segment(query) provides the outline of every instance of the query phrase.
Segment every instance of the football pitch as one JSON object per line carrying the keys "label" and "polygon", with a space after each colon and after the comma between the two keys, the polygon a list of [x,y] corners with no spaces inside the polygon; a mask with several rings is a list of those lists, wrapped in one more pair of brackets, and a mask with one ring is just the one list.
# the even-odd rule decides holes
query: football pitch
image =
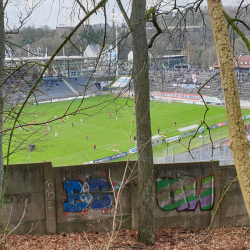
{"label": "football pitch", "polygon": [[[134,100],[122,98],[123,97],[116,98],[108,96],[95,96],[97,97],[87,98],[82,102],[78,99],[72,103],[68,101],[39,104],[38,106],[30,104],[25,107],[18,121],[17,125],[22,125],[22,129],[18,128],[14,130],[10,151],[10,164],[51,161],[53,166],[59,166],[76,165],[103,158],[117,154],[124,151],[129,152],[129,149],[135,147],[134,137],[136,134],[136,120],[135,115]],[[178,135],[177,128],[198,124],[199,125],[204,116],[205,106],[189,104],[175,103],[164,103],[151,101],[151,119],[152,135],[158,134],[158,126],[162,136],[172,137]],[[209,110],[206,117],[206,121],[209,126],[226,120],[225,108],[217,106],[209,106]],[[3,135],[4,155],[6,155],[10,132],[8,131]],[[13,123],[13,116],[7,115],[4,124],[4,129],[10,128]],[[28,146],[29,144],[35,144],[35,149],[29,153]],[[159,147],[162,149],[168,145],[163,144],[154,148],[156,151]],[[217,132],[223,129],[227,129],[227,126],[212,130]],[[242,110],[243,115],[249,114],[250,110]],[[63,122],[61,117],[68,113],[68,119],[65,115]],[[205,135],[209,132],[205,129]],[[176,127],[173,126],[176,121]],[[93,148],[96,144],[96,150]],[[135,154],[133,159],[137,158]]]}

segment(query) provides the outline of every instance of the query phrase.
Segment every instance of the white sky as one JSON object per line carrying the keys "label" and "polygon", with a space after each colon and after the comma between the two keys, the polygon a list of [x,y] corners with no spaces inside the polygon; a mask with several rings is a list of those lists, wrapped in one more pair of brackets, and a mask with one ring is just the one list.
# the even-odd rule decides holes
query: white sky
{"label": "white sky", "polygon": [[[22,12],[22,16],[26,16],[27,10],[29,6],[29,9],[37,3],[39,3],[39,7],[35,10],[26,22],[26,26],[28,25],[38,27],[46,25],[51,26],[49,27],[54,28],[57,26],[73,26],[77,24],[80,18],[82,18],[86,15],[81,10],[79,13],[79,5],[73,0],[33,0],[23,0],[22,2],[16,3],[20,0],[12,0],[8,5],[6,10],[6,14],[8,18],[9,27],[18,26],[19,20],[20,12]],[[108,22],[112,23],[110,16],[114,9],[115,13],[120,13],[115,0],[108,0],[106,9]],[[102,14],[94,14],[90,20],[91,24],[101,23],[105,22],[104,16],[102,11],[98,12]],[[130,0],[123,0],[125,10],[129,8]],[[83,0],[80,2],[84,3],[85,7],[87,6],[87,2],[91,3],[93,1],[87,0]],[[91,7],[91,5],[88,6]],[[7,17],[6,20],[7,23]]]}
{"label": "white sky", "polygon": [[[26,16],[32,6],[38,4],[39,7],[34,11],[26,22],[26,27],[27,25],[38,27],[46,25],[54,29],[57,26],[73,26],[77,24],[79,19],[84,17],[84,13],[81,11],[79,14],[79,7],[75,0],[10,0],[6,10],[6,16],[8,17],[8,21],[9,27],[13,28],[13,26],[19,26],[19,19],[21,11],[22,13],[22,17]],[[108,0],[107,5],[107,14],[108,22],[111,23],[110,16],[114,8],[116,14],[120,12],[115,0]],[[103,14],[94,14],[90,20],[90,24],[104,23],[104,19]],[[129,11],[131,4],[132,0],[122,0],[125,9]],[[91,3],[95,0],[80,0],[86,8],[88,2],[90,8],[91,7]],[[230,2],[236,4],[236,1],[232,0],[223,0],[224,5],[225,4],[229,6]],[[178,3],[188,2],[192,0],[177,0],[177,4]],[[153,3],[161,0],[148,0],[148,3],[153,2]],[[173,0],[164,0],[165,3],[169,3],[173,2]],[[99,3],[99,0],[95,1]],[[7,17],[6,20],[7,23]]]}

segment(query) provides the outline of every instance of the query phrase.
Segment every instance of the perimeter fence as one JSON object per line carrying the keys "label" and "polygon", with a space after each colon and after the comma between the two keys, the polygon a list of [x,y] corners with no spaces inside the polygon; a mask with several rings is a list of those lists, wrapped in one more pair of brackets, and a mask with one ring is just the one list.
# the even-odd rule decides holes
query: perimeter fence
{"label": "perimeter fence", "polygon": [[[229,140],[228,135],[228,131],[225,130],[218,132],[212,134],[212,143],[208,134],[199,138],[195,138],[191,141],[189,146],[189,141],[186,141],[174,144],[165,149],[158,151],[154,152],[154,163],[162,163],[185,162],[190,162],[205,161],[218,160],[221,165],[226,165],[234,163],[233,157],[231,151],[225,143]],[[188,147],[191,149],[188,151]]]}

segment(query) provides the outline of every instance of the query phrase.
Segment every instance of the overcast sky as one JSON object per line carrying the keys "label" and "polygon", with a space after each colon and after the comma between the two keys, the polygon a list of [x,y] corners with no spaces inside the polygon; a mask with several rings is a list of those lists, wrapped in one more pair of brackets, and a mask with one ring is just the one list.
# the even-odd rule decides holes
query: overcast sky
{"label": "overcast sky", "polygon": [[[34,11],[26,22],[26,26],[28,25],[38,27],[46,25],[54,29],[57,26],[73,26],[77,24],[80,18],[84,18],[84,14],[81,10],[79,13],[79,7],[75,0],[13,0],[9,2],[6,10],[6,14],[8,18],[6,21],[12,29],[14,25],[15,26],[19,27],[19,19],[21,11],[22,13],[22,17],[26,16],[32,6],[38,4],[39,7]],[[108,22],[112,23],[111,22],[110,16],[114,8],[115,13],[120,13],[115,0],[108,0],[107,5],[107,14]],[[104,19],[103,14],[94,14],[90,20],[90,24],[104,23]],[[122,0],[125,9],[129,12],[132,0]],[[80,1],[87,7],[88,2],[90,8],[92,6],[90,4],[94,1],[86,0]],[[235,4],[237,0],[236,1],[230,0],[223,0],[224,4],[229,5],[230,2]],[[176,0],[180,4],[189,2],[187,0]],[[160,0],[148,0],[149,5],[151,2],[156,3]],[[172,0],[164,0],[168,4],[174,1]]]}
{"label": "overcast sky", "polygon": [[[38,3],[38,8],[34,11],[30,17],[26,22],[26,26],[29,25],[37,27],[47,25],[54,29],[57,26],[73,26],[77,24],[80,18],[82,18],[86,15],[81,11],[79,13],[79,5],[73,0],[37,0],[34,1],[30,0],[24,0],[21,2],[17,3],[17,0],[12,0],[8,5],[6,11],[7,16],[6,21],[12,29],[13,25],[18,26],[20,14],[21,11],[23,17],[27,15],[27,10],[31,7]],[[115,13],[120,13],[115,0],[108,0],[107,7],[107,17],[109,22],[111,23],[110,15],[114,8]],[[100,23],[104,23],[104,17],[100,10],[98,15],[94,14],[90,20],[92,24]],[[123,0],[124,8],[128,9],[130,4],[130,0]],[[82,0],[86,7],[86,3],[92,1],[86,0]]]}

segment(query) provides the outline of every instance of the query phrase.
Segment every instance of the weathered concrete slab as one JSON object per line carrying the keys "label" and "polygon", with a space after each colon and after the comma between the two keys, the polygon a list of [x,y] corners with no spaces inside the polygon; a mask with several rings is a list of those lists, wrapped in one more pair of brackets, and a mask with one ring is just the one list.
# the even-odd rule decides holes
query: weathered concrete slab
{"label": "weathered concrete slab", "polygon": [[[123,189],[118,207],[117,218],[122,224],[116,223],[116,227],[127,229],[138,229],[138,179],[136,162],[130,162],[128,167],[127,162],[120,162],[96,164],[53,168],[50,162],[43,163],[15,165],[10,166],[8,182],[5,197],[5,211],[6,221],[10,220],[9,227],[12,228],[19,223],[22,217],[24,222],[14,233],[27,234],[35,224],[39,222],[32,232],[41,234],[48,233],[95,231],[111,230],[112,226],[115,206],[119,189]],[[208,227],[218,204],[224,187],[236,178],[236,172],[234,166],[219,166],[217,161],[205,162],[161,164],[155,164],[155,228],[201,228]],[[250,221],[243,200],[238,182],[235,182],[232,186],[223,201],[214,222],[214,227],[231,226],[250,226]],[[126,185],[121,187],[121,182],[126,169],[125,178]],[[0,222],[0,232],[3,226]]]}
{"label": "weathered concrete slab", "polygon": [[33,164],[29,164],[11,165],[9,169],[9,170],[6,193],[11,194],[25,193],[40,192],[44,192],[43,174],[43,170],[44,164],[42,163],[35,163]]}

